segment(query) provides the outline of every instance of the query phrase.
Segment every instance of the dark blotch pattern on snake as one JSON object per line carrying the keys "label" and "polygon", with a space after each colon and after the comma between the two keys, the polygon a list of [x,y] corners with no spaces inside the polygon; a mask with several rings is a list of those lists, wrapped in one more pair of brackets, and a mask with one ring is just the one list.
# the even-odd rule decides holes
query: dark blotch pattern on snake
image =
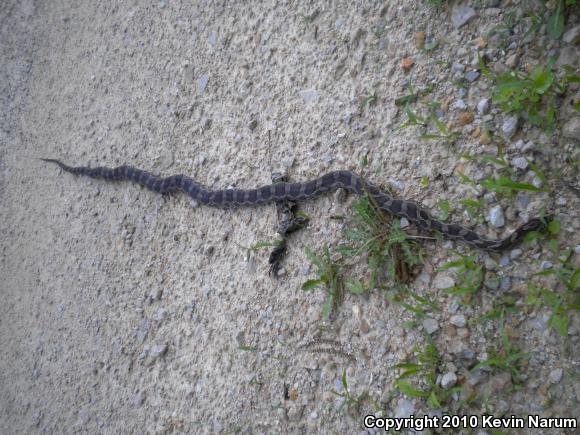
{"label": "dark blotch pattern on snake", "polygon": [[300,183],[283,182],[252,189],[234,189],[210,190],[202,186],[186,175],[175,175],[164,178],[157,177],[146,171],[129,166],[121,166],[116,168],[98,167],[71,167],[55,159],[41,159],[56,164],[63,170],[72,174],[113,181],[133,181],[152,191],[163,194],[181,192],[204,205],[226,208],[231,207],[253,206],[276,201],[301,201],[341,188],[358,195],[369,194],[381,210],[399,217],[404,217],[423,230],[434,230],[443,234],[446,238],[461,241],[480,249],[491,251],[502,251],[519,243],[528,232],[545,230],[550,217],[535,218],[520,227],[507,237],[500,240],[487,239],[473,231],[457,224],[447,224],[436,219],[414,202],[395,198],[384,192],[380,188],[351,171],[343,170],[330,172],[316,179]]}

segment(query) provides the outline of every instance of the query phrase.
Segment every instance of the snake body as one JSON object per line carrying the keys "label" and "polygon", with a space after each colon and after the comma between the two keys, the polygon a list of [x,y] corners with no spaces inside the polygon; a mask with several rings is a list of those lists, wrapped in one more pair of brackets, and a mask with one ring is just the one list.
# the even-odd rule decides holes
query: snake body
{"label": "snake body", "polygon": [[479,249],[490,251],[503,251],[519,243],[527,233],[546,229],[549,218],[533,218],[504,239],[496,240],[486,238],[469,229],[457,224],[448,224],[436,219],[414,202],[402,199],[396,199],[384,192],[380,188],[353,172],[346,170],[333,171],[311,181],[291,183],[285,182],[267,185],[253,189],[231,189],[211,190],[204,187],[186,175],[175,175],[162,178],[140,169],[129,166],[120,166],[115,168],[101,167],[69,166],[56,159],[41,159],[47,162],[55,163],[63,170],[72,174],[113,181],[132,181],[152,191],[163,194],[182,192],[203,205],[226,208],[232,207],[255,206],[276,201],[302,201],[341,188],[358,195],[370,195],[375,203],[381,210],[399,217],[403,217],[423,230],[436,230],[449,239],[462,241]]}

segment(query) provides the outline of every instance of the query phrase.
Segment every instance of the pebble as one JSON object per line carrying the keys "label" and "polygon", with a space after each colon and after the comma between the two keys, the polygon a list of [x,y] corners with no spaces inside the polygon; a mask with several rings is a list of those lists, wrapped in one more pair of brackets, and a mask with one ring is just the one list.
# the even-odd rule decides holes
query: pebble
{"label": "pebble", "polygon": [[485,194],[484,194],[483,198],[485,203],[488,204],[489,204],[493,203],[497,201],[497,196],[496,192],[489,192]]}
{"label": "pebble", "polygon": [[549,261],[546,260],[541,262],[540,267],[543,270],[552,269],[553,267],[553,263]]}
{"label": "pebble", "polygon": [[522,250],[518,248],[519,249],[513,249],[510,254],[510,258],[513,259],[511,260],[519,258],[522,254],[523,252]]}
{"label": "pebble", "polygon": [[506,139],[510,139],[513,137],[517,130],[518,126],[518,117],[516,116],[508,116],[504,121],[502,125],[502,132],[504,136]]}
{"label": "pebble", "polygon": [[431,335],[439,329],[439,325],[437,321],[435,319],[431,318],[425,318],[422,323],[423,327],[427,333]]}
{"label": "pebble", "polygon": [[299,92],[299,94],[302,99],[305,103],[314,103],[318,101],[320,97],[319,92],[314,89],[306,89],[308,90],[303,90]]}
{"label": "pebble", "polygon": [[567,205],[567,199],[565,197],[559,196],[556,201],[558,206],[563,206]]}
{"label": "pebble", "polygon": [[198,90],[199,93],[202,94],[204,93],[209,80],[209,75],[205,74],[199,78],[197,82]]}
{"label": "pebble", "polygon": [[156,312],[154,316],[154,319],[159,322],[163,321],[167,316],[167,310],[163,308],[159,308]]}
{"label": "pebble", "polygon": [[441,387],[445,389],[447,389],[451,388],[456,385],[457,381],[457,377],[455,373],[451,372],[447,372],[442,376],[441,381]]}
{"label": "pebble", "polygon": [[575,252],[576,254],[580,254],[580,245],[576,245],[575,248]]}
{"label": "pebble", "polygon": [[513,167],[517,169],[524,170],[528,168],[529,164],[528,160],[524,157],[517,157],[513,159],[512,159],[511,163]]}
{"label": "pebble", "polygon": [[435,277],[435,278],[433,282],[433,286],[437,289],[441,289],[439,290],[450,288],[454,286],[455,282],[453,278],[447,275],[440,274]]}
{"label": "pebble", "polygon": [[556,66],[569,65],[573,65],[577,62],[578,56],[577,48],[568,46],[561,48],[560,54],[556,62]]}
{"label": "pebble", "polygon": [[568,44],[576,45],[580,44],[580,25],[578,25],[574,27],[565,32],[563,36],[562,37],[562,41]]}
{"label": "pebble", "polygon": [[500,281],[499,287],[501,291],[506,292],[510,289],[511,285],[511,278],[509,277],[502,277]]}
{"label": "pebble", "polygon": [[510,262],[510,258],[506,256],[502,256],[499,261],[499,265],[502,267],[506,267]]}
{"label": "pebble", "polygon": [[453,26],[457,29],[461,27],[469,22],[477,16],[476,12],[473,8],[466,6],[455,6],[452,11],[451,18]]}
{"label": "pebble", "polygon": [[168,349],[167,345],[163,344],[164,345],[156,345],[152,346],[150,350],[150,354],[153,359],[157,359],[157,358],[162,356],[166,353]]}
{"label": "pebble", "polygon": [[213,46],[215,46],[217,42],[217,36],[216,32],[211,32],[209,36],[208,37],[208,43]]}
{"label": "pebble", "polygon": [[410,224],[410,223],[407,218],[403,217],[400,220],[400,228],[402,229],[407,228]]}
{"label": "pebble", "polygon": [[502,228],[505,224],[505,218],[503,212],[503,211],[500,205],[495,205],[489,212],[489,221],[491,225],[497,228]]}
{"label": "pebble", "polygon": [[411,400],[407,399],[400,399],[397,403],[394,412],[396,418],[407,418],[415,413],[415,408],[414,404]]}
{"label": "pebble", "polygon": [[529,195],[523,192],[519,192],[516,196],[516,203],[518,204],[519,208],[525,210],[528,206],[530,202],[530,198]]}
{"label": "pebble", "polygon": [[500,282],[498,278],[495,275],[485,279],[484,284],[488,289],[493,290],[497,290],[499,287]]}
{"label": "pebble", "polygon": [[459,99],[454,102],[452,106],[454,109],[463,110],[467,109],[468,107],[466,103],[463,100]]}
{"label": "pebble", "polygon": [[466,324],[466,319],[464,315],[462,314],[459,314],[451,316],[449,322],[453,325],[460,328],[464,327]]}
{"label": "pebble", "polygon": [[562,135],[567,138],[576,140],[580,142],[580,117],[575,117],[570,120],[563,125],[562,130]]}
{"label": "pebble", "polygon": [[259,122],[255,119],[254,119],[248,124],[248,128],[252,131],[257,127],[258,123]]}
{"label": "pebble", "polygon": [[490,99],[483,99],[478,102],[477,106],[477,110],[478,114],[483,115],[487,114],[489,112],[490,106]]}
{"label": "pebble", "polygon": [[316,411],[312,411],[309,415],[309,418],[313,420],[316,420],[318,417],[318,413]]}
{"label": "pebble", "polygon": [[472,83],[480,77],[480,72],[478,71],[470,71],[465,74],[465,79]]}
{"label": "pebble", "polygon": [[560,382],[562,378],[563,374],[563,369],[559,368],[551,371],[549,375],[549,379],[551,383],[555,384]]}
{"label": "pebble", "polygon": [[135,408],[136,408],[140,407],[143,403],[145,398],[145,396],[144,392],[141,391],[134,395],[133,400],[133,404]]}
{"label": "pebble", "polygon": [[453,63],[452,66],[452,71],[457,72],[464,72],[465,68],[465,66],[460,63]]}

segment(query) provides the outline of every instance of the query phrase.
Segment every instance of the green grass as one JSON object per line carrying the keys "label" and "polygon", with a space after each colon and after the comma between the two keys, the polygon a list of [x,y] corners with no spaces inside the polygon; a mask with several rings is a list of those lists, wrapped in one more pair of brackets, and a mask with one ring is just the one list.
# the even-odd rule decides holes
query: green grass
{"label": "green grass", "polygon": [[459,259],[447,263],[440,267],[437,271],[443,271],[451,269],[455,270],[457,275],[458,283],[452,287],[445,290],[450,294],[463,297],[464,301],[468,301],[482,286],[484,275],[483,266],[476,262],[476,255],[466,255],[457,253]]}
{"label": "green grass", "polygon": [[[428,341],[422,350],[417,345],[413,350],[415,357],[415,361],[397,364],[393,368],[403,370],[395,382],[395,387],[403,394],[409,397],[424,398],[431,409],[441,409],[444,403],[448,401],[453,393],[460,390],[460,387],[454,387],[447,390],[444,389],[436,383],[440,367],[442,363],[440,354],[433,340],[428,336]],[[412,383],[408,380],[413,378],[417,379],[425,385],[424,387],[417,386],[417,382]]]}
{"label": "green grass", "polygon": [[496,345],[487,351],[489,358],[479,363],[473,367],[472,371],[487,367],[498,371],[509,372],[514,385],[520,385],[522,381],[521,377],[522,367],[522,361],[529,358],[529,354],[522,352],[510,342],[509,338],[504,329],[502,327],[501,336]]}
{"label": "green grass", "polygon": [[[519,176],[516,170],[514,170],[504,158],[486,154],[478,156],[473,156],[465,154],[460,157],[469,160],[477,160],[484,163],[492,164],[499,167],[499,176],[489,176],[483,179],[479,184],[489,192],[495,192],[502,196],[512,198],[519,192],[547,192],[550,190],[545,187],[538,187],[530,183],[526,183],[516,180]],[[541,170],[531,162],[527,161],[530,167],[543,184],[547,184],[547,178]],[[460,173],[459,175],[462,182],[473,185],[478,185],[476,181]],[[473,201],[470,205],[477,205]]]}
{"label": "green grass", "polygon": [[302,289],[308,291],[318,287],[323,287],[327,294],[326,300],[323,306],[323,317],[328,318],[333,310],[338,306],[342,299],[344,290],[344,282],[341,270],[341,264],[332,259],[328,245],[325,245],[323,249],[323,255],[317,256],[313,251],[308,248],[305,250],[307,258],[316,268],[315,274],[319,277],[307,281],[303,284]]}
{"label": "green grass", "polygon": [[551,58],[545,65],[538,65],[529,73],[516,70],[494,75],[486,66],[480,58],[480,67],[483,73],[494,82],[492,94],[492,99],[504,112],[526,117],[531,124],[552,132],[556,128],[557,98],[565,92],[567,83],[561,83],[557,78],[553,70],[555,58]]}
{"label": "green grass", "polygon": [[338,392],[334,390],[330,391],[337,396],[343,398],[343,401],[340,406],[339,411],[342,411],[346,407],[351,414],[357,415],[360,413],[360,409],[364,401],[370,397],[367,391],[363,391],[362,393],[357,396],[353,395],[351,392],[347,381],[346,370],[344,370],[341,379],[341,383],[343,390],[342,392]]}
{"label": "green grass", "polygon": [[370,272],[370,276],[366,287],[352,279],[349,289],[354,293],[361,293],[363,288],[370,289],[376,288],[384,277],[392,283],[403,283],[409,278],[409,270],[423,262],[422,249],[418,243],[408,238],[407,234],[400,228],[400,221],[396,219],[390,221],[382,212],[378,211],[368,198],[364,197],[353,204],[354,213],[352,226],[343,232],[345,243],[337,248],[344,258],[352,261],[361,256],[365,257]]}

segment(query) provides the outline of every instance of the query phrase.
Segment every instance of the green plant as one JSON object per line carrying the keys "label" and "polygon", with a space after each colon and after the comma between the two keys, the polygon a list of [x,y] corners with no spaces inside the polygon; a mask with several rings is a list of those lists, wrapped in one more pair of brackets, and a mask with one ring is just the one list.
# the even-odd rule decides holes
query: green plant
{"label": "green plant", "polygon": [[365,399],[370,397],[367,391],[364,391],[359,395],[355,397],[355,396],[351,394],[347,381],[346,370],[344,370],[341,379],[341,384],[344,392],[338,392],[334,390],[331,390],[332,393],[337,396],[343,398],[343,401],[340,406],[339,411],[341,411],[345,406],[352,412],[357,414],[360,412],[360,408]]}
{"label": "green plant", "polygon": [[[395,382],[395,387],[404,394],[410,397],[418,397],[425,398],[429,407],[440,409],[453,393],[460,390],[460,387],[455,387],[448,389],[444,389],[436,383],[439,367],[441,363],[441,358],[437,348],[432,339],[428,336],[428,341],[423,350],[420,350],[416,345],[413,351],[416,358],[416,362],[407,362],[398,364],[392,367],[403,370]],[[408,381],[407,378],[420,377],[426,386],[425,388],[420,388]]]}
{"label": "green plant", "polygon": [[241,246],[243,245],[237,245],[239,246],[245,250],[246,250],[246,261],[249,261],[250,258],[252,253],[264,248],[273,247],[275,248],[280,246],[285,241],[281,240],[276,240],[272,242],[259,242],[254,244],[249,247]]}
{"label": "green plant", "polygon": [[450,269],[455,269],[459,283],[445,290],[453,295],[459,296],[463,296],[468,298],[480,289],[483,282],[484,273],[483,272],[483,266],[476,263],[476,255],[465,255],[458,253],[459,259],[445,264],[438,269],[440,271],[444,271]]}
{"label": "green plant", "polygon": [[[354,214],[354,225],[344,231],[345,244],[336,249],[346,258],[353,258],[365,254],[370,272],[370,276],[367,289],[377,288],[381,275],[385,274],[386,278],[396,283],[405,282],[409,276],[409,268],[422,263],[422,252],[420,246],[414,241],[408,238],[405,232],[401,230],[399,220],[388,221],[385,215],[377,209],[368,197],[363,197],[353,204]],[[347,283],[350,291],[354,293],[361,293],[365,287],[360,283],[352,280]]]}
{"label": "green plant", "polygon": [[[504,158],[486,154],[478,156],[472,156],[465,154],[461,157],[467,160],[478,160],[482,162],[494,164],[499,167],[500,176],[496,177],[489,176],[483,179],[480,183],[487,191],[494,192],[504,196],[511,197],[515,196],[519,191],[538,192],[545,192],[549,189],[535,186],[534,184],[519,182],[514,180],[518,175],[514,169],[510,167],[509,163]],[[540,181],[547,184],[547,179],[541,170],[535,165],[528,161],[528,163],[533,170]],[[459,175],[462,181],[469,184],[475,185],[478,183],[461,173]]]}
{"label": "green plant", "polygon": [[497,346],[490,349],[488,353],[490,357],[474,366],[472,371],[487,367],[502,371],[509,372],[513,383],[517,385],[521,383],[522,360],[528,358],[530,354],[521,352],[511,343],[507,334],[502,327],[501,338]]}
{"label": "green plant", "polygon": [[370,93],[359,97],[359,104],[358,109],[359,113],[362,113],[367,106],[371,106],[377,103],[377,95],[374,91]]}
{"label": "green plant", "polygon": [[[561,252],[555,239],[551,239],[549,243],[550,249],[554,255],[553,262],[556,264],[551,268],[536,274],[536,276],[556,276],[563,286],[563,291],[560,292],[539,287],[533,283],[528,283],[528,296],[526,302],[531,305],[536,306],[544,305],[550,308],[552,312],[548,323],[553,328],[562,336],[567,336],[570,319],[570,313],[576,311],[580,311],[580,268],[575,267],[573,260],[573,251],[570,247]],[[559,232],[559,221],[552,221],[548,229],[553,236]]]}
{"label": "green plant", "polygon": [[530,74],[515,70],[497,75],[491,74],[481,60],[480,65],[485,74],[493,80],[495,84],[492,95],[492,99],[504,112],[525,115],[532,124],[552,132],[555,127],[557,109],[556,98],[565,92],[566,86],[558,81],[552,70],[555,59],[551,58],[545,66],[537,65]]}
{"label": "green plant", "polygon": [[308,280],[303,284],[302,289],[308,291],[320,286],[324,287],[327,294],[326,300],[323,306],[323,317],[328,318],[333,309],[335,309],[342,299],[344,286],[341,270],[341,265],[337,262],[332,260],[328,245],[325,245],[323,249],[323,255],[319,257],[307,247],[305,251],[308,259],[317,269],[315,273],[319,277],[316,279]]}

